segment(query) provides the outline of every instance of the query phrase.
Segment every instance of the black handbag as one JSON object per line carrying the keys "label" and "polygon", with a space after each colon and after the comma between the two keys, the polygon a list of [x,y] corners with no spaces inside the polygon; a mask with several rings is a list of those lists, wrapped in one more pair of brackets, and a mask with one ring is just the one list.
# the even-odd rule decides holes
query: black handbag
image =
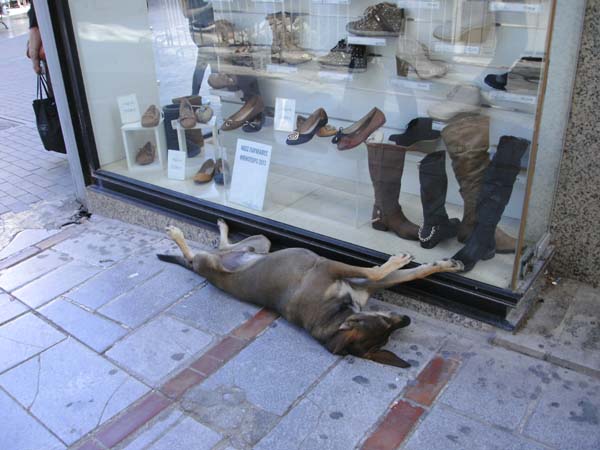
{"label": "black handbag", "polygon": [[37,84],[37,99],[33,101],[33,107],[36,119],[37,129],[44,147],[47,151],[53,151],[66,154],[66,149],[54,97],[49,94],[48,85],[45,75],[39,74]]}

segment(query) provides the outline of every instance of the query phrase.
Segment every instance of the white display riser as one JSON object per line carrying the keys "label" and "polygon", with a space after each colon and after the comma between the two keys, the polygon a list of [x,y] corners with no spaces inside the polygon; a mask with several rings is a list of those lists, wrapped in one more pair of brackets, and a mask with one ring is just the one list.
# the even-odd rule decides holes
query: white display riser
{"label": "white display riser", "polygon": [[[167,150],[165,132],[162,118],[156,127],[142,127],[140,122],[126,124],[121,127],[124,150],[129,169],[132,171],[141,171],[152,170],[158,167],[166,167],[167,155]],[[136,156],[140,148],[149,141],[156,146],[156,155],[153,163],[146,165],[140,165],[136,163]]]}
{"label": "white display riser", "polygon": [[[272,161],[293,171],[297,169],[346,181],[347,193],[361,192],[372,197],[373,193],[368,169],[366,144],[362,144],[356,148],[346,151],[338,151],[335,145],[331,143],[331,138],[323,138],[315,137],[307,143],[296,146],[289,146],[285,142],[288,133],[273,130],[272,119],[268,118],[262,130],[256,133],[245,133],[240,129],[219,133],[219,143],[230,152],[235,151],[238,138],[253,140],[273,146]],[[425,155],[419,152],[407,152],[406,161],[402,181],[402,192],[420,196],[420,185],[418,175],[418,163]],[[523,171],[517,178],[510,201],[505,209],[504,216],[518,220],[521,216],[527,176]],[[459,186],[454,175],[449,155],[446,160],[448,179],[447,202],[456,205],[462,205],[462,199],[459,192]],[[239,105],[224,103],[223,110],[226,115],[234,112]],[[339,121],[331,121],[336,126],[346,126],[349,124]],[[441,151],[445,148],[441,138],[438,145]],[[386,129],[386,139],[390,130]],[[229,160],[234,161],[232,156]]]}
{"label": "white display riser", "polygon": [[[373,229],[370,223],[372,202],[372,196],[347,193],[344,180],[296,170],[276,164],[271,165],[263,211],[252,210],[228,201],[227,188],[212,182],[200,185],[196,184],[189,178],[183,181],[167,179],[166,170],[157,170],[141,172],[128,172],[126,162],[123,160],[103,167],[103,169],[193,197],[233,208],[316,233],[387,254],[397,254],[407,252],[415,256],[417,262],[422,263],[452,257],[463,245],[454,239],[446,241],[431,250],[422,249],[418,242],[401,239],[391,232],[384,232]],[[464,276],[500,287],[508,287],[510,280],[514,255],[497,255],[491,260],[479,262],[474,269]],[[419,196],[403,193],[400,200],[406,215],[417,224],[422,223],[422,214]],[[515,237],[519,222],[504,217],[500,227]],[[449,204],[447,208],[450,217],[460,217],[461,208]]]}

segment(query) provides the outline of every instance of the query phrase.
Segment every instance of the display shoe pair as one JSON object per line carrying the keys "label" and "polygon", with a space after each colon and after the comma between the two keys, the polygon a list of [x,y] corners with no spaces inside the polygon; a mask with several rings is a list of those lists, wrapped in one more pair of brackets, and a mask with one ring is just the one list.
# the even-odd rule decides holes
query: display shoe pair
{"label": "display shoe pair", "polygon": [[464,265],[464,272],[470,271],[478,261],[492,259],[497,251],[496,229],[506,206],[510,199],[515,181],[520,169],[520,161],[529,145],[528,140],[510,136],[501,136],[497,149],[491,162],[485,171],[476,206],[476,223],[464,247],[452,258],[461,261]]}
{"label": "display shoe pair", "polygon": [[348,150],[356,147],[366,140],[372,133],[383,125],[386,121],[385,115],[382,111],[375,107],[358,121],[346,128],[340,128],[332,140],[332,143],[337,144],[337,150]]}
{"label": "display shoe pair", "polygon": [[348,44],[346,40],[342,38],[330,51],[327,55],[322,56],[317,59],[318,63],[325,68],[332,69],[343,69],[352,72],[363,72],[367,70],[367,65],[366,46]]}
{"label": "display shoe pair", "polygon": [[475,113],[480,110],[481,100],[481,94],[478,87],[471,85],[456,85],[447,96],[447,100],[433,105],[428,110],[429,116],[437,120],[443,121],[447,121],[460,114],[465,113]]}
{"label": "display shoe pair", "polygon": [[135,159],[137,164],[142,165],[148,165],[154,162],[156,154],[156,149],[155,145],[148,141],[144,146],[139,149],[136,155]]}
{"label": "display shoe pair", "polygon": [[313,59],[313,55],[308,52],[299,46],[300,22],[299,16],[286,12],[281,11],[273,13],[267,15],[266,18],[272,30],[272,44],[271,49],[272,61],[275,63],[285,63],[295,65],[308,62]]}
{"label": "display shoe pair", "polygon": [[318,108],[305,120],[298,127],[296,131],[288,135],[286,142],[287,145],[299,145],[307,142],[311,140],[315,134],[318,134],[319,130],[323,129],[328,124],[328,118],[327,114],[323,108]]}
{"label": "display shoe pair", "polygon": [[211,88],[220,90],[221,89],[232,91],[239,90],[237,76],[233,75],[229,75],[224,73],[211,73],[208,78],[207,82]]}
{"label": "display shoe pair", "polygon": [[249,98],[247,102],[236,112],[226,119],[221,127],[221,130],[226,131],[233,130],[252,122],[264,113],[264,104],[261,96],[256,95]]}
{"label": "display shoe pair", "polygon": [[404,10],[400,8],[395,4],[388,2],[381,3],[367,7],[359,20],[347,23],[346,29],[350,33],[359,36],[397,36],[404,32],[405,22],[405,17]]}
{"label": "display shoe pair", "polygon": [[228,169],[227,164],[220,158],[215,162],[212,158],[205,161],[200,168],[193,178],[194,183],[199,184],[204,184],[209,182],[214,179],[215,183],[222,185],[225,183],[225,178],[224,171]]}
{"label": "display shoe pair", "polygon": [[409,240],[418,240],[418,227],[405,216],[399,203],[399,199],[401,188],[401,180],[404,168],[406,149],[392,144],[383,143],[383,133],[379,131],[369,137],[367,144],[369,172],[374,191],[374,204],[372,214],[372,228],[381,231],[392,231],[401,238]]}
{"label": "display shoe pair", "polygon": [[435,247],[443,240],[455,237],[457,235],[460,219],[449,219],[445,206],[448,181],[446,171],[446,160],[444,151],[437,151],[426,156],[422,159],[419,165],[419,171],[420,191],[423,214],[423,226],[419,228],[418,237],[422,248],[430,249]]}
{"label": "display shoe pair", "polygon": [[433,121],[431,118],[423,117],[419,117],[411,120],[407,126],[405,132],[401,134],[396,134],[390,135],[389,140],[394,142],[395,144],[403,147],[409,150],[419,151],[425,153],[430,153],[436,150],[438,141],[440,137],[440,132],[432,129]]}
{"label": "display shoe pair", "polygon": [[434,37],[440,40],[453,43],[467,44],[478,44],[486,41],[495,24],[495,14],[489,11],[489,2],[486,0],[457,0],[457,8],[454,20],[446,22],[440,26],[436,27],[433,33]]}
{"label": "display shoe pair", "polygon": [[439,61],[431,60],[429,56],[429,50],[424,44],[408,37],[399,37],[396,55],[397,75],[403,77],[407,77],[410,66],[414,69],[418,77],[422,79],[429,79],[444,76],[448,70],[448,66],[444,63]]}
{"label": "display shoe pair", "polygon": [[149,106],[142,116],[141,123],[142,127],[149,128],[157,127],[160,122],[161,117],[161,113],[157,106],[153,104]]}
{"label": "display shoe pair", "polygon": [[[484,175],[490,162],[489,153],[489,127],[490,121],[489,117],[478,114],[472,115],[465,114],[455,118],[442,130],[441,134],[452,162],[452,167],[460,188],[460,194],[463,200],[463,216],[458,229],[457,237],[460,242],[465,242],[473,232],[477,221],[477,200],[482,187]],[[495,228],[495,248],[497,253],[514,253],[516,248],[516,240],[504,232],[499,228]]]}

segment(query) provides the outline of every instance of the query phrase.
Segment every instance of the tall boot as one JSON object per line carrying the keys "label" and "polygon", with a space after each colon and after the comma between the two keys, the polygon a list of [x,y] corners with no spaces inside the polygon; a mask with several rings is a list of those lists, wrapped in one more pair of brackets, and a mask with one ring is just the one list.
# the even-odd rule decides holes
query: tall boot
{"label": "tall boot", "polygon": [[[442,137],[452,161],[452,166],[460,187],[460,193],[463,199],[463,217],[459,226],[457,238],[461,242],[465,242],[470,235],[476,223],[476,209],[478,196],[485,171],[489,164],[489,116],[477,115],[460,115],[451,121],[442,131]],[[515,251],[516,240],[505,233],[500,229],[495,231],[496,241],[496,253],[511,253]]]}
{"label": "tall boot", "polygon": [[496,246],[495,231],[512,193],[514,183],[520,170],[520,161],[529,145],[529,140],[508,136],[501,136],[496,153],[484,176],[483,183],[477,202],[477,223],[466,244],[453,258],[463,263],[465,272],[470,271],[478,261],[491,259],[495,254]]}
{"label": "tall boot", "polygon": [[399,149],[391,149],[387,146],[368,145],[368,157],[369,171],[374,188],[375,200],[372,216],[372,225],[374,229],[383,231],[392,230],[401,238],[411,240],[418,240],[418,227],[406,218],[399,203],[399,198],[401,187],[401,179],[403,172],[405,157],[405,150]]}
{"label": "tall boot", "polygon": [[314,57],[298,45],[299,40],[297,35],[298,21],[298,16],[294,17],[288,12],[282,12],[270,13],[266,17],[271,27],[273,36],[271,50],[273,62],[279,63],[296,64],[308,62]]}
{"label": "tall boot", "polygon": [[437,151],[426,156],[420,161],[419,170],[420,189],[424,220],[423,226],[419,228],[419,240],[422,248],[430,249],[435,247],[438,243],[445,239],[451,238],[456,236],[460,222],[458,219],[449,219],[445,207],[447,188],[447,179],[445,163],[445,151]]}

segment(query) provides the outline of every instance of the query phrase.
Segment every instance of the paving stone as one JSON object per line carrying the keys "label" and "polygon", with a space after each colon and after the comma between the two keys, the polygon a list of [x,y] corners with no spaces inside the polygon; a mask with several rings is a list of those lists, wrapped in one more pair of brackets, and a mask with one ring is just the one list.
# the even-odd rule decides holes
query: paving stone
{"label": "paving stone", "polygon": [[78,339],[98,352],[102,353],[115,342],[128,333],[128,330],[103,317],[99,316],[69,302],[63,298],[59,298],[40,309],[40,313]]}
{"label": "paving stone", "polygon": [[44,304],[75,287],[98,273],[102,269],[80,261],[71,261],[56,269],[16,290],[13,294],[22,301],[31,307],[36,308]]}
{"label": "paving stone", "polygon": [[331,354],[304,331],[282,320],[278,320],[273,326],[253,342],[228,363],[205,381],[203,385],[210,389],[235,386],[241,388],[250,402],[265,410],[281,415],[297,397],[303,393],[314,380],[336,361],[337,357]]}
{"label": "paving stone", "polygon": [[113,299],[145,281],[164,269],[164,265],[159,263],[158,258],[144,258],[137,256],[133,256],[115,265],[109,269],[99,274],[68,294],[67,296],[78,303],[95,310]]}
{"label": "paving stone", "polygon": [[394,404],[386,414],[382,421],[377,425],[374,431],[362,445],[361,450],[379,450],[396,449],[406,438],[411,432],[416,425],[424,410],[420,407],[411,404],[404,400],[400,400]]}
{"label": "paving stone", "polygon": [[48,250],[30,258],[17,265],[0,272],[0,287],[6,291],[11,291],[45,274],[70,261],[70,258],[64,254],[50,250]]}
{"label": "paving stone", "polygon": [[392,401],[398,397],[409,382],[413,382],[419,372],[433,356],[446,337],[446,331],[420,327],[418,320],[414,320],[412,325],[395,333],[386,348],[412,364],[411,369],[402,369],[383,365],[367,360],[348,356],[341,360],[289,414],[254,448],[264,450],[299,448],[337,449],[342,450],[354,448],[368,431],[387,410]]}
{"label": "paving stone", "polygon": [[211,342],[211,336],[195,329],[173,318],[166,316],[162,316],[149,323],[115,345],[106,353],[109,357],[155,386],[169,374],[179,368],[188,364],[191,359]]}
{"label": "paving stone", "polygon": [[222,386],[214,390],[206,389],[200,385],[188,391],[181,404],[183,409],[191,414],[203,423],[219,430],[238,448],[249,448],[257,442],[271,429],[278,419],[278,416],[259,408],[248,401],[245,393],[242,389],[235,387],[226,387]]}
{"label": "paving stone", "polygon": [[454,380],[442,394],[438,400],[470,415],[510,429],[515,429],[523,419],[531,402],[539,398],[543,386],[551,382],[554,370],[551,365],[528,357],[501,349],[482,348],[473,356],[463,363]]}
{"label": "paving stone", "polygon": [[428,414],[402,448],[406,450],[456,450],[475,449],[530,450],[542,450],[546,447],[522,437],[514,435],[506,431],[461,415],[449,408],[439,405]]}
{"label": "paving stone", "polygon": [[163,311],[178,300],[184,295],[202,283],[204,279],[192,272],[182,267],[171,265],[164,268],[162,272],[100,308],[99,312],[119,322],[131,327],[136,327]]}
{"label": "paving stone", "polygon": [[239,301],[233,297],[211,285],[207,286],[195,292],[189,297],[178,303],[169,309],[169,313],[188,322],[194,326],[215,333],[222,334],[226,334],[243,322],[251,318],[260,309],[253,305]]}
{"label": "paving stone", "polygon": [[215,444],[221,440],[221,436],[217,433],[189,417],[186,417],[152,445],[147,450],[210,450]]}
{"label": "paving stone", "polygon": [[27,306],[12,297],[8,294],[4,293],[0,293],[0,325],[6,322],[23,313],[28,310]]}
{"label": "paving stone", "polygon": [[72,339],[68,339],[26,362],[0,376],[0,385],[59,437],[69,445],[128,406],[147,392],[148,388],[106,360]]}
{"label": "paving stone", "polygon": [[0,327],[0,373],[13,366],[41,352],[47,348],[63,340],[66,336],[61,333],[34,315],[29,313],[10,322]]}
{"label": "paving stone", "polygon": [[155,420],[154,420],[152,424],[144,429],[140,434],[122,449],[125,450],[144,450],[148,448],[147,446],[156,440],[179,420],[180,420],[183,414],[178,410],[174,410],[164,413]]}
{"label": "paving stone", "polygon": [[65,449],[66,447],[55,437],[26,412],[21,406],[5,394],[4,392],[0,391],[0,422],[2,425],[2,431],[0,434],[0,448],[14,450],[31,450],[35,449],[54,450]]}
{"label": "paving stone", "polygon": [[18,233],[0,252],[0,259],[3,259],[27,247],[35,244],[57,233],[60,230],[32,229],[27,229]]}
{"label": "paving stone", "polygon": [[553,374],[524,430],[523,433],[549,445],[565,450],[594,449],[600,448],[600,380],[564,369],[558,368]]}
{"label": "paving stone", "polygon": [[149,242],[142,240],[131,240],[119,239],[109,235],[95,231],[86,231],[80,235],[68,240],[62,242],[54,247],[57,251],[64,252],[72,257],[100,267],[108,267],[134,253]]}

